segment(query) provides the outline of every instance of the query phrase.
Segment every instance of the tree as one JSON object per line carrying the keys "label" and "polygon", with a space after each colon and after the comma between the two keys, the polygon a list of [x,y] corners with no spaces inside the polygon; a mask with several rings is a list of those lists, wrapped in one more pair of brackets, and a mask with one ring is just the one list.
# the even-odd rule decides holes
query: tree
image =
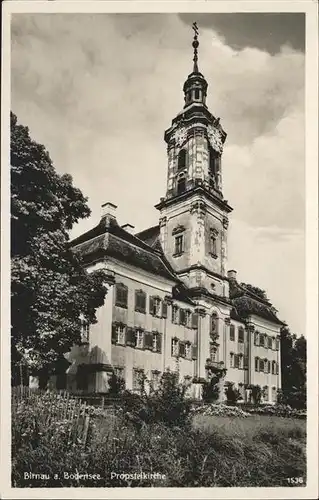
{"label": "tree", "polygon": [[32,370],[49,372],[53,367],[74,344],[80,342],[80,313],[88,323],[96,323],[96,309],[103,305],[106,293],[105,278],[104,273],[100,271],[88,273],[81,264],[80,260],[72,251],[69,244],[69,231],[78,220],[90,216],[90,211],[86,199],[78,188],[74,187],[71,175],[59,175],[55,170],[48,153],[42,145],[36,143],[30,138],[28,128],[18,124],[16,116],[11,112],[11,318],[11,350],[13,375],[22,364]]}
{"label": "tree", "polygon": [[280,401],[296,408],[304,408],[306,405],[306,340],[304,336],[297,337],[295,334],[291,334],[289,329],[286,325],[281,328],[280,340],[281,344],[282,390],[280,394]]}

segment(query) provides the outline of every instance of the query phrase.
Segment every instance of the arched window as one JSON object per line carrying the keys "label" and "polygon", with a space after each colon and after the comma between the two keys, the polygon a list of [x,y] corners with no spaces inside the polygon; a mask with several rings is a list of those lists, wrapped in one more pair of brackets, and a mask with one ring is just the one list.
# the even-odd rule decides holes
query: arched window
{"label": "arched window", "polygon": [[182,170],[186,168],[186,157],[187,153],[185,149],[181,149],[178,156],[178,170]]}
{"label": "arched window", "polygon": [[179,178],[177,182],[177,194],[181,194],[181,193],[185,192],[186,188],[186,183],[185,176],[184,178],[183,176]]}

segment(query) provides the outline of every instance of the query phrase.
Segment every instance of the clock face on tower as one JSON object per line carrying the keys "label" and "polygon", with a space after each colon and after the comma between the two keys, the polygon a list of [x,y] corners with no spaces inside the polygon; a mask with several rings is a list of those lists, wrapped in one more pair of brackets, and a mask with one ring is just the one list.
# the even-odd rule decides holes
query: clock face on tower
{"label": "clock face on tower", "polygon": [[220,131],[216,128],[208,124],[207,131],[209,142],[212,148],[217,152],[221,154],[223,149],[222,135]]}
{"label": "clock face on tower", "polygon": [[180,147],[181,146],[182,146],[185,141],[187,137],[187,131],[184,127],[180,127],[175,131],[173,135],[173,139],[175,140],[175,144]]}

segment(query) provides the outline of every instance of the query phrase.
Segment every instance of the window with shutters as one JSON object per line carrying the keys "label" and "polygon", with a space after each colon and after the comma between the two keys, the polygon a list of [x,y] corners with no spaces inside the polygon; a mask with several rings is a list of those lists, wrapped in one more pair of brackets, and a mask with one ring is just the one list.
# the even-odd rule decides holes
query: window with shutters
{"label": "window with shutters", "polygon": [[259,346],[260,336],[259,332],[257,331],[256,330],[254,337],[254,344],[257,346]]}
{"label": "window with shutters", "polygon": [[179,354],[179,342],[177,338],[173,338],[171,342],[171,355],[174,356],[178,356]]}
{"label": "window with shutters", "polygon": [[190,342],[185,342],[185,358],[187,359],[191,359],[192,357],[192,346]]}
{"label": "window with shutters", "polygon": [[128,300],[128,287],[125,285],[121,283],[117,283],[115,286],[115,305],[123,308],[127,308]]}
{"label": "window with shutters", "polygon": [[255,357],[255,371],[258,372],[259,370],[259,357]]}
{"label": "window with shutters", "polygon": [[236,354],[234,356],[234,368],[239,368],[239,356],[240,355]]}
{"label": "window with shutters", "polygon": [[122,345],[126,344],[125,343],[126,325],[125,325],[121,323],[114,323],[112,326],[112,343]]}
{"label": "window with shutters", "polygon": [[269,360],[267,363],[267,372],[270,373],[271,373],[271,363]]}
{"label": "window with shutters", "polygon": [[265,368],[265,363],[263,359],[260,359],[259,362],[259,370],[260,372],[264,372]]}
{"label": "window with shutters", "polygon": [[240,343],[244,343],[244,329],[243,327],[239,327],[238,332],[238,342]]}
{"label": "window with shutters", "polygon": [[150,309],[150,314],[154,316],[159,317],[161,316],[161,308],[162,302],[160,298],[158,297],[153,297],[150,297],[150,304],[149,311]]}
{"label": "window with shutters", "polygon": [[267,373],[268,373],[268,360],[266,359],[264,359],[264,372]]}
{"label": "window with shutters", "polygon": [[167,318],[168,305],[166,301],[164,300],[162,303],[162,316],[163,318]]}
{"label": "window with shutters", "polygon": [[155,352],[161,353],[161,342],[162,338],[160,333],[158,332],[153,332],[152,345],[154,353]]}
{"label": "window with shutters", "polygon": [[263,347],[265,346],[265,336],[264,334],[260,334],[259,345]]}
{"label": "window with shutters", "polygon": [[276,369],[275,364],[276,366],[276,362],[274,361],[272,361],[272,366],[271,373],[274,374],[275,374]]}
{"label": "window with shutters", "polygon": [[241,352],[238,356],[238,367],[239,369],[243,369],[244,367],[244,357],[242,353]]}
{"label": "window with shutters", "polygon": [[153,334],[152,332],[144,331],[144,349],[153,350]]}
{"label": "window with shutters", "polygon": [[186,326],[189,328],[193,327],[192,326],[192,314],[190,310],[185,310],[185,318]]}
{"label": "window with shutters", "polygon": [[184,251],[184,237],[183,235],[179,235],[175,237],[175,243],[174,252],[174,256],[176,256],[181,255]]}
{"label": "window with shutters", "polygon": [[180,342],[179,345],[179,356],[184,358],[185,356],[185,344],[184,342]]}
{"label": "window with shutters", "polygon": [[231,324],[230,327],[230,341],[235,341],[235,325]]}
{"label": "window with shutters", "polygon": [[266,384],[263,388],[262,392],[263,398],[264,401],[268,401],[269,399],[269,389],[267,385]]}
{"label": "window with shutters", "polygon": [[142,290],[136,290],[135,293],[135,311],[143,313],[146,313],[146,293]]}
{"label": "window with shutters", "polygon": [[135,347],[136,345],[136,331],[134,328],[130,327],[126,327],[125,342],[126,345],[130,347]]}
{"label": "window with shutters", "polygon": [[186,313],[184,309],[180,309],[180,323],[181,325],[185,325],[186,323]]}
{"label": "window with shutters", "polygon": [[280,340],[278,339],[276,339],[276,350],[278,351],[280,347]]}
{"label": "window with shutters", "polygon": [[230,355],[230,367],[233,368],[234,368],[234,353],[231,352]]}
{"label": "window with shutters", "polygon": [[133,390],[137,392],[142,393],[144,390],[144,380],[145,382],[144,370],[142,369],[133,368]]}
{"label": "window with shutters", "polygon": [[144,333],[143,329],[139,328],[137,328],[136,331],[136,343],[135,347],[141,349],[145,348],[144,347]]}
{"label": "window with shutters", "polygon": [[268,348],[271,349],[272,349],[272,337],[268,336],[268,340],[267,338],[268,344]]}
{"label": "window with shutters", "polygon": [[172,323],[177,324],[179,323],[179,307],[175,305],[173,305],[172,310]]}

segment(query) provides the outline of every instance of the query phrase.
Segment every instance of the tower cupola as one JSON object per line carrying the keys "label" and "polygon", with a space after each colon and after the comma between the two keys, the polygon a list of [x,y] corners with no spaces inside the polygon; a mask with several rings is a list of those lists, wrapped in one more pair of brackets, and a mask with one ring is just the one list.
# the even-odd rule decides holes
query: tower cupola
{"label": "tower cupola", "polygon": [[199,72],[198,65],[198,49],[199,45],[198,36],[198,28],[196,23],[197,22],[193,23],[194,37],[192,44],[194,50],[193,65],[193,69],[192,73],[188,75],[188,77],[183,86],[184,96],[185,103],[184,108],[194,103],[202,103],[206,108],[206,103],[207,89],[208,85],[203,75]]}

